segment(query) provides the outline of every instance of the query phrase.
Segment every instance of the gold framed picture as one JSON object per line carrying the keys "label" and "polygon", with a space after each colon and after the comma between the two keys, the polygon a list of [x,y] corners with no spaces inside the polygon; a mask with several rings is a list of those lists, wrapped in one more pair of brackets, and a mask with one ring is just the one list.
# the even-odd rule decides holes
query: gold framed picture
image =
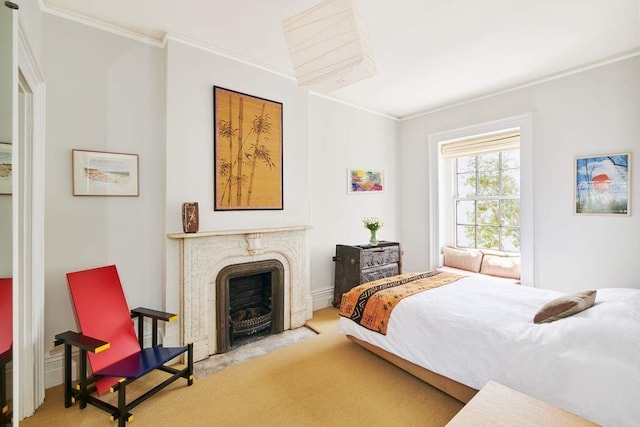
{"label": "gold framed picture", "polygon": [[214,211],[239,210],[283,210],[283,172],[282,103],[261,98],[214,86]]}

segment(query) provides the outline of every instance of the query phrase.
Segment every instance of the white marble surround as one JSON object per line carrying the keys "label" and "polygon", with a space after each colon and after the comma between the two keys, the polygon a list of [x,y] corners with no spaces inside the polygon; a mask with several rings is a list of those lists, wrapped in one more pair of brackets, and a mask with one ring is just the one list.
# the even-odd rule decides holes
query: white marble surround
{"label": "white marble surround", "polygon": [[194,343],[194,361],[202,360],[217,352],[216,321],[216,277],[225,266],[265,260],[276,259],[284,265],[284,330],[300,327],[312,316],[312,303],[310,293],[309,254],[307,242],[307,234],[308,226],[297,226],[246,230],[206,231],[195,233],[171,233],[168,238],[179,240],[180,290],[180,326],[182,343]]}

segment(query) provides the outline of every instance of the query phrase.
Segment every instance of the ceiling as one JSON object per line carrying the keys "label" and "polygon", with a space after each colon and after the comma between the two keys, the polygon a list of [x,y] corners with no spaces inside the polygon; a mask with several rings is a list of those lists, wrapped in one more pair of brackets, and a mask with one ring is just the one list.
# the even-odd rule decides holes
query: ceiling
{"label": "ceiling", "polygon": [[[397,118],[404,118],[507,90],[577,69],[640,52],[640,0],[353,0],[369,34],[377,74],[325,95],[365,109]],[[319,0],[41,0],[42,10],[64,16],[116,26],[160,43],[168,33],[287,76],[295,76],[282,27],[283,19],[319,4]]]}

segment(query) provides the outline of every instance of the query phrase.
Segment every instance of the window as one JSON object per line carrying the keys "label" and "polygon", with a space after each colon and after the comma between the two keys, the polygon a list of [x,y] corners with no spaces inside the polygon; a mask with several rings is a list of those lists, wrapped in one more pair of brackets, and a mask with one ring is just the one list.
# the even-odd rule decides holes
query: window
{"label": "window", "polygon": [[[428,268],[436,268],[442,265],[442,246],[456,245],[456,218],[455,205],[457,172],[455,158],[477,156],[494,152],[516,151],[518,155],[519,171],[519,246],[518,251],[521,257],[521,283],[525,286],[533,286],[535,282],[535,257],[534,244],[535,238],[534,215],[533,164],[534,155],[533,114],[515,116],[429,134],[428,141],[429,176],[428,197],[428,228],[426,237],[428,246]],[[490,142],[475,144],[483,139],[502,139],[503,144]],[[510,129],[513,136],[506,135]],[[486,150],[473,151],[477,148]]]}
{"label": "window", "polygon": [[455,167],[454,195],[455,235],[456,246],[518,252],[520,247],[520,229],[519,225],[520,211],[520,185],[519,150],[509,150],[455,158]]}
{"label": "window", "polygon": [[456,246],[516,252],[520,252],[520,143],[518,130],[509,130],[487,135],[476,136],[448,142],[442,145],[441,150],[443,157],[451,162],[453,173],[452,192],[453,240]]}

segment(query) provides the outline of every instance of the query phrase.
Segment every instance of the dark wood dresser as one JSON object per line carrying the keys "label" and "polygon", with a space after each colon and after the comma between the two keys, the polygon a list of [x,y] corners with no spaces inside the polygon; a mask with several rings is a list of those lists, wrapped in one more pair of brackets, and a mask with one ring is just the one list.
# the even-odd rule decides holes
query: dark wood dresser
{"label": "dark wood dresser", "polygon": [[339,307],[343,293],[360,284],[395,275],[401,274],[401,255],[400,244],[396,242],[379,241],[378,245],[358,245],[354,246],[342,245],[336,245],[336,256],[332,258],[335,263],[335,277],[333,306]]}

